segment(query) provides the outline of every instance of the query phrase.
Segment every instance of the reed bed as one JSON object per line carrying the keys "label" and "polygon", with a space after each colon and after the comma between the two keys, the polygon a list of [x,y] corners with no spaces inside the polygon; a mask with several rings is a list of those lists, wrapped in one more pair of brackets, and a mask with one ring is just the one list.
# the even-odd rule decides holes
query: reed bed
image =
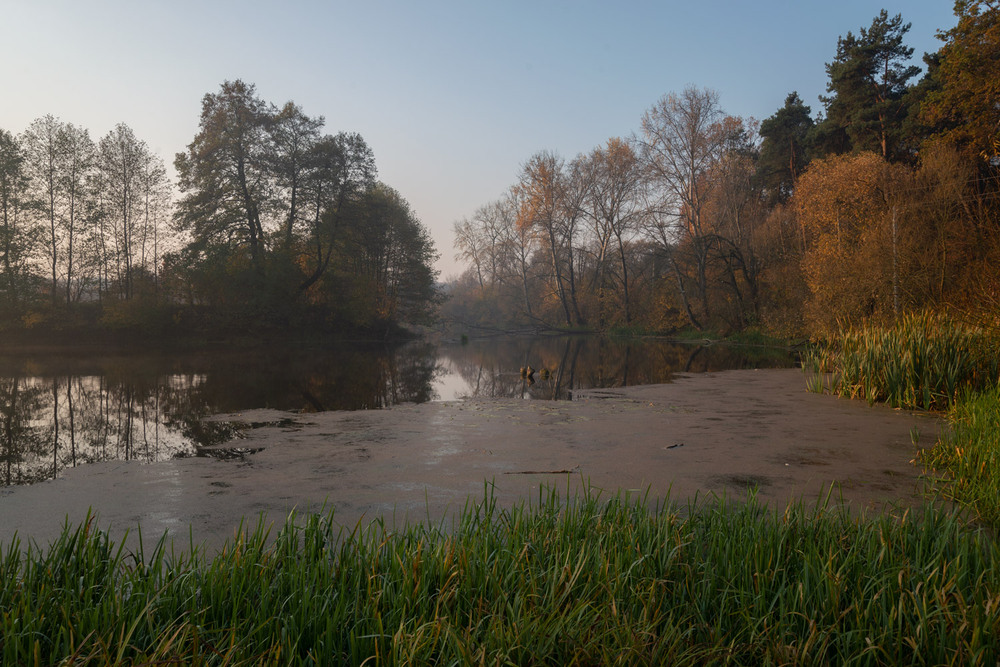
{"label": "reed bed", "polygon": [[959,503],[975,512],[977,517],[995,530],[1000,528],[1000,388],[1000,336],[995,329],[963,325],[941,315],[923,313],[906,316],[892,327],[862,327],[843,331],[830,343],[817,349],[806,357],[804,367],[814,373],[806,382],[809,390],[865,399],[870,403],[883,402],[898,408],[946,411],[950,427],[933,447],[918,451],[917,460],[930,471],[931,491]]}
{"label": "reed bed", "polygon": [[769,510],[751,498],[745,503],[720,501],[679,512],[621,495],[603,501],[594,490],[570,497],[544,490],[536,501],[502,509],[489,493],[449,524],[416,524],[397,531],[378,521],[344,532],[329,513],[291,518],[272,540],[262,525],[241,532],[214,558],[194,550],[176,556],[161,542],[147,552],[127,553],[88,524],[69,530],[48,549],[9,544],[0,563],[0,657],[4,664],[355,664],[382,665],[425,664],[680,665],[707,664],[995,664],[1000,655],[1000,554],[995,538],[967,526],[960,517],[937,509],[860,519],[830,505]]}
{"label": "reed bed", "polygon": [[864,399],[870,403],[886,403],[894,407],[927,410],[947,410],[963,392],[985,390],[996,386],[1000,375],[1000,340],[994,331],[964,325],[940,314],[920,313],[905,316],[892,327],[868,326],[844,330],[830,343],[816,350],[806,358],[805,368],[819,374],[829,374],[830,382],[824,383],[822,375],[816,375],[809,382],[809,389],[816,391],[830,390],[842,396]]}

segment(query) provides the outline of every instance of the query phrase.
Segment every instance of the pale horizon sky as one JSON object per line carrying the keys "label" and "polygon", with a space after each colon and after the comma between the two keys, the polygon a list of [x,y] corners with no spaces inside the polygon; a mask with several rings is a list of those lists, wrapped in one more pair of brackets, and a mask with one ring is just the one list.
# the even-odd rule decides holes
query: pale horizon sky
{"label": "pale horizon sky", "polygon": [[152,1],[4,0],[0,52],[0,128],[19,134],[35,119],[48,114],[87,129],[95,141],[123,121],[164,160],[172,176],[174,155],[184,150],[197,131],[202,97],[230,79],[255,83],[259,97],[279,106],[292,99],[310,116],[325,116],[327,133],[360,132],[374,152],[380,179],[399,191],[432,234],[440,256],[441,279],[458,276],[451,233],[453,223],[500,196],[515,180],[521,165],[536,152],[549,149],[569,159],[615,137],[638,131],[642,114],[664,95],[691,85],[716,89],[726,113],[763,119],[773,114],[793,89],[818,114],[827,83],[825,65],[835,57],[837,38],[868,26],[882,8],[912,24],[907,41],[919,66],[923,54],[940,48],[934,33],[954,26],[953,2],[938,0],[878,2],[847,0],[835,3],[806,0],[613,2],[565,1],[330,1],[194,0]]}

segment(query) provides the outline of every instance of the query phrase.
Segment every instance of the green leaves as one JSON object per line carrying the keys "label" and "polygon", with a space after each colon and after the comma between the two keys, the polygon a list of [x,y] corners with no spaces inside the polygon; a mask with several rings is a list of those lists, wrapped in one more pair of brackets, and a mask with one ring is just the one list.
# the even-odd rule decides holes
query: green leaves
{"label": "green leaves", "polygon": [[907,64],[914,51],[902,41],[912,25],[903,21],[901,15],[890,18],[884,8],[867,29],[862,28],[858,37],[850,33],[838,40],[836,59],[827,65],[829,98],[822,98],[826,106],[826,118],[819,128],[818,138],[823,144],[824,152],[839,153],[866,150],[877,152],[890,161],[898,157],[902,126],[908,111],[903,103],[908,87],[908,82],[920,72],[919,66]]}
{"label": "green leaves", "polygon": [[174,214],[178,227],[191,233],[192,241],[171,260],[182,260],[184,272],[177,276],[199,300],[235,319],[251,318],[262,327],[286,327],[295,321],[334,320],[334,324],[367,328],[381,334],[405,316],[424,321],[434,301],[432,264],[436,256],[428,235],[397,192],[391,206],[383,205],[388,187],[377,183],[374,156],[360,134],[321,135],[323,117],[309,117],[292,101],[279,108],[259,98],[253,85],[240,81],[226,81],[217,93],[205,95],[199,131],[185,153],[179,154],[175,162],[183,195]]}

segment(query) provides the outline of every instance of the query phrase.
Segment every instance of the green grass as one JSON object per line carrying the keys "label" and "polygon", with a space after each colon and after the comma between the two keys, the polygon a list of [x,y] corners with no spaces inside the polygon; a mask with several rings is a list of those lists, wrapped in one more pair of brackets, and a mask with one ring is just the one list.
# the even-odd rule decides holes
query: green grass
{"label": "green grass", "polygon": [[921,451],[919,459],[923,465],[941,475],[935,487],[938,493],[974,510],[981,519],[995,528],[1000,528],[1000,389],[995,388],[976,394],[970,394],[960,399],[947,414],[951,428],[943,434],[934,447]]}
{"label": "green grass", "polygon": [[747,328],[747,329],[733,333],[725,339],[727,343],[749,346],[771,347],[778,348],[786,348],[791,346],[789,340],[785,338],[775,336],[767,332],[757,328]]}
{"label": "green grass", "polygon": [[752,499],[746,504],[718,502],[682,514],[623,496],[603,500],[593,491],[570,499],[545,490],[535,504],[501,508],[490,495],[467,507],[452,526],[417,524],[395,532],[379,521],[345,534],[329,514],[294,518],[271,540],[263,527],[248,531],[212,559],[196,551],[173,557],[161,542],[148,552],[127,553],[87,525],[69,530],[49,549],[8,547],[0,564],[0,656],[5,664],[338,664],[677,664],[994,664],[1000,656],[1000,551],[994,538],[965,524],[960,517],[932,508],[919,513],[859,519],[833,507],[766,509]]}
{"label": "green grass", "polygon": [[606,334],[609,338],[616,339],[621,339],[625,340],[633,338],[640,338],[648,336],[653,336],[658,335],[656,331],[640,325],[632,325],[616,324],[607,329]]}
{"label": "green grass", "polygon": [[819,374],[831,374],[829,384],[815,379],[810,380],[810,390],[829,389],[840,395],[907,409],[942,410],[951,407],[962,392],[983,390],[995,386],[1000,375],[1000,339],[995,332],[964,325],[941,315],[923,313],[905,316],[893,327],[870,326],[845,330],[831,343],[814,350],[805,360],[805,368]]}

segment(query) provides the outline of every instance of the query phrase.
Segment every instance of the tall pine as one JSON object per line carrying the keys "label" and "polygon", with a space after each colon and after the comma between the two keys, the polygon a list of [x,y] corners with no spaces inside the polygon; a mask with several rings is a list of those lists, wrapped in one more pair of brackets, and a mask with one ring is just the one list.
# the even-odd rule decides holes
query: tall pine
{"label": "tall pine", "polygon": [[909,81],[921,71],[918,66],[908,64],[914,49],[905,46],[903,39],[912,25],[903,21],[901,15],[890,18],[883,9],[868,29],[862,28],[856,37],[850,32],[838,40],[837,55],[833,62],[826,65],[829,80],[827,89],[831,96],[821,98],[826,107],[826,114],[815,135],[818,149],[823,154],[869,151],[876,152],[889,161],[908,158],[901,149],[904,122],[908,113],[907,94]]}

